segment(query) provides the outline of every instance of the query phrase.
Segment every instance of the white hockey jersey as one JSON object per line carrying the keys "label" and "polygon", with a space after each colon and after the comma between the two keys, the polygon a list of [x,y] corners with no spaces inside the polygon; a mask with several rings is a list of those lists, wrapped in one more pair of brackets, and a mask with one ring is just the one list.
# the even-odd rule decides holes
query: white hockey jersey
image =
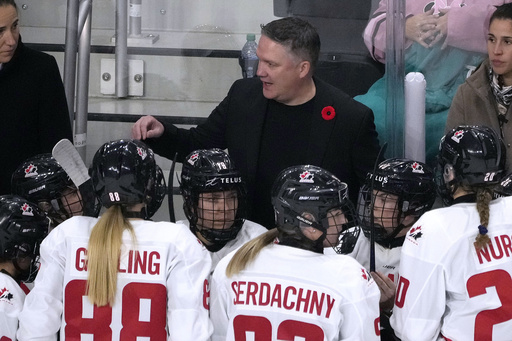
{"label": "white hockey jersey", "polygon": [[[268,231],[266,228],[261,225],[251,221],[245,220],[243,225],[236,238],[228,242],[223,248],[216,252],[209,252],[212,260],[212,268],[211,270],[212,274],[220,260],[225,256],[232,251],[237,249],[241,246],[247,242],[264,233]],[[189,226],[188,220],[181,220],[176,223],[180,223]]]}
{"label": "white hockey jersey", "polygon": [[18,328],[18,318],[23,306],[26,295],[25,291],[20,286],[12,277],[7,274],[0,272],[0,341],[16,341],[16,332]]}
{"label": "white hockey jersey", "polygon": [[224,340],[230,341],[245,339],[284,340],[304,339],[309,340],[378,340],[379,310],[379,289],[367,271],[352,258],[341,255],[325,255],[293,247],[272,244],[265,247],[256,258],[245,270],[231,278],[226,278],[225,271],[234,251],[220,261],[212,277],[210,314],[214,327],[213,341]]}
{"label": "white hockey jersey", "polygon": [[394,312],[391,318],[391,324],[399,338],[404,341],[439,340],[512,340],[512,197],[493,200],[490,205],[490,220],[488,228],[491,244],[478,252],[473,245],[480,223],[475,203],[463,203],[430,211],[424,214],[409,231],[403,247],[400,268],[400,277],[397,289]]}
{"label": "white hockey jersey", "polygon": [[[397,283],[398,277],[398,271],[400,260],[401,250],[401,246],[396,247],[389,249],[375,242],[375,270],[387,276]],[[347,255],[355,259],[368,270],[370,270],[370,241],[364,234],[362,230],[361,230],[353,250],[349,253]],[[324,248],[324,253],[329,254],[336,254],[332,247]],[[355,229],[359,229],[359,227],[353,227],[348,230],[351,232]]]}
{"label": "white hockey jersey", "polygon": [[117,283],[117,293],[113,306],[98,307],[91,304],[85,294],[87,271],[86,257],[89,235],[98,219],[85,217],[74,217],[62,223],[47,236],[41,246],[41,267],[32,290],[27,296],[23,310],[20,315],[20,328],[17,335],[20,340],[55,340],[60,329],[60,340],[134,340],[138,338],[156,340],[208,340],[212,331],[205,305],[204,287],[212,264],[207,251],[185,226],[163,222],[132,220],[137,240],[135,245],[128,231],[124,231]]}

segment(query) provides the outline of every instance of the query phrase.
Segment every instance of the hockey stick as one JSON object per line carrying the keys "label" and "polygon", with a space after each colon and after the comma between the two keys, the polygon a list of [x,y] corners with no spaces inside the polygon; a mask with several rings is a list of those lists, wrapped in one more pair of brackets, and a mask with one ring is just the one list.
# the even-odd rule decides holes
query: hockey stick
{"label": "hockey stick", "polygon": [[381,147],[375,162],[372,175],[371,184],[369,189],[371,198],[370,209],[370,221],[371,226],[370,233],[370,272],[375,272],[375,239],[374,212],[374,208],[375,196],[373,192],[374,187],[375,173],[381,158],[385,151],[387,147],[387,142],[385,142],[382,147]]}
{"label": "hockey stick", "polygon": [[176,222],[173,200],[173,185],[174,171],[177,157],[177,153],[176,152],[169,172],[168,181],[168,208],[169,212],[170,222]]}
{"label": "hockey stick", "polygon": [[92,180],[89,175],[87,167],[74,146],[71,141],[62,138],[54,147],[51,154],[64,170],[80,192],[83,200],[83,215],[90,216],[97,216],[99,210],[93,188]]}
{"label": "hockey stick", "polygon": [[83,184],[90,179],[88,172],[88,170],[78,152],[72,143],[72,142],[67,139],[62,139],[55,145],[52,151],[52,154],[55,159],[61,166],[66,172],[74,184],[78,188]]}

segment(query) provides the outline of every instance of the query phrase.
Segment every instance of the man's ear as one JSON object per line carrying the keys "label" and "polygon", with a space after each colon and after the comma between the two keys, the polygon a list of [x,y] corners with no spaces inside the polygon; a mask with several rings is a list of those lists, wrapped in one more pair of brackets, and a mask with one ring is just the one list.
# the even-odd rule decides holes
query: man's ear
{"label": "man's ear", "polygon": [[302,61],[299,66],[300,70],[300,77],[302,78],[306,77],[309,73],[311,69],[311,63],[308,61]]}

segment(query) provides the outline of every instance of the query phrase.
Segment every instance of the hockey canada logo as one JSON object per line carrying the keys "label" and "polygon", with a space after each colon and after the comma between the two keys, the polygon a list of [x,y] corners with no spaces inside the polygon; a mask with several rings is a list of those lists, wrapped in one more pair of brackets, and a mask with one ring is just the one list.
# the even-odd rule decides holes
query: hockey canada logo
{"label": "hockey canada logo", "polygon": [[362,274],[362,278],[367,281],[370,282],[372,279],[372,277],[370,273],[365,268],[361,268]]}
{"label": "hockey canada logo", "polygon": [[464,131],[462,130],[458,130],[460,131],[456,131],[451,138],[451,139],[457,143],[460,143],[460,141],[464,135]]}
{"label": "hockey canada logo", "polygon": [[424,174],[424,171],[422,165],[421,166],[418,162],[414,162],[411,166],[413,174],[414,173],[419,173]]}
{"label": "hockey canada logo", "polygon": [[417,240],[421,238],[423,235],[422,231],[421,230],[421,226],[417,226],[419,227],[412,228],[409,232],[407,239],[414,243],[414,244],[418,245],[418,244]]}
{"label": "hockey canada logo", "polygon": [[26,203],[21,207],[22,215],[27,216],[34,216],[32,208],[27,204]]}
{"label": "hockey canada logo", "polygon": [[192,165],[194,165],[196,161],[197,161],[199,156],[198,153],[194,153],[196,154],[191,155],[188,160],[188,163]]}
{"label": "hockey canada logo", "polygon": [[7,288],[2,288],[4,289],[0,289],[0,301],[2,301],[10,303],[10,302],[13,298],[13,296],[9,291]]}
{"label": "hockey canada logo", "polygon": [[24,173],[25,171],[25,176],[26,178],[31,177],[37,176],[38,175],[37,171],[37,167],[35,165],[31,164],[25,168]]}
{"label": "hockey canada logo", "polygon": [[299,175],[300,179],[299,178],[299,182],[304,183],[314,183],[314,174],[311,173],[307,171],[305,171]]}
{"label": "hockey canada logo", "polygon": [[142,160],[146,160],[145,159],[147,156],[147,151],[144,149],[140,147],[137,147],[137,152],[140,157],[141,155]]}

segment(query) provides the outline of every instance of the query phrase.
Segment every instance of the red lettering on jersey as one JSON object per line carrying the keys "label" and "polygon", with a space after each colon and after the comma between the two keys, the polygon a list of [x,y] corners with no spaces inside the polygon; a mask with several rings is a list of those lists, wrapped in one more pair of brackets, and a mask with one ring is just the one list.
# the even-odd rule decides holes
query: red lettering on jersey
{"label": "red lettering on jersey", "polygon": [[130,250],[128,253],[128,263],[126,269],[122,268],[120,263],[118,268],[118,272],[122,273],[126,273],[158,275],[160,272],[160,254],[155,251],[145,251],[141,252],[136,250]]}
{"label": "red lettering on jersey", "polygon": [[271,306],[275,306],[274,305],[275,302],[277,305],[277,307],[281,308],[281,300],[282,302],[281,293],[281,285],[279,284],[277,284],[274,289],[274,291],[272,295]]}
{"label": "red lettering on jersey", "polygon": [[87,250],[84,248],[79,248],[76,250],[75,267],[77,271],[87,271]]}
{"label": "red lettering on jersey", "polygon": [[283,309],[301,311],[305,313],[314,314],[320,316],[324,315],[329,318],[336,300],[329,295],[324,293],[319,293],[311,289],[297,288],[293,286],[288,286],[283,288],[281,284],[272,285],[268,283],[248,282],[241,281],[237,282],[231,282],[231,287],[235,296],[232,302],[236,305],[271,306]]}
{"label": "red lettering on jersey", "polygon": [[397,286],[396,293],[395,302],[395,306],[399,308],[403,308],[408,288],[410,284],[410,281],[404,277],[400,276],[399,278],[399,282]]}
{"label": "red lettering on jersey", "polygon": [[511,257],[512,253],[512,242],[510,236],[506,235],[501,235],[490,239],[490,243],[483,248],[476,251],[480,265],[486,262],[490,262],[493,260],[498,260],[504,257]]}
{"label": "red lettering on jersey", "polygon": [[252,304],[254,305],[258,304],[256,302],[256,295],[258,291],[258,284],[254,282],[248,282],[247,292],[246,299],[246,304],[250,304],[250,301],[252,297]]}
{"label": "red lettering on jersey", "polygon": [[270,294],[271,288],[270,284],[266,283],[261,283],[260,286],[260,293],[259,298],[258,305],[263,306],[265,306],[269,304],[270,302]]}
{"label": "red lettering on jersey", "polygon": [[209,300],[210,294],[209,283],[207,279],[205,279],[203,286],[203,307],[207,310],[209,310]]}
{"label": "red lettering on jersey", "polygon": [[[243,302],[240,298],[240,295],[244,294],[244,291],[240,288],[243,284],[244,287],[246,284],[246,282],[242,282],[232,282],[232,288],[236,296],[233,304],[235,305],[240,304],[244,304],[244,300]],[[237,288],[234,287],[236,286]]]}
{"label": "red lettering on jersey", "polygon": [[374,327],[375,333],[378,337],[379,336],[381,335],[380,326],[380,317],[377,317],[374,321]]}
{"label": "red lettering on jersey", "polygon": [[331,299],[330,295],[327,295],[327,307],[326,318],[329,318],[330,316],[330,314],[335,302],[335,299]]}
{"label": "red lettering on jersey", "polygon": [[300,288],[299,291],[297,299],[297,302],[296,311],[299,311],[300,309],[301,303],[304,303],[304,307],[303,312],[307,313],[309,305],[311,293],[311,290],[307,290],[306,297],[303,297],[303,295],[304,289]]}
{"label": "red lettering on jersey", "polygon": [[285,309],[290,310],[294,308],[295,304],[296,303],[292,302],[290,304],[289,299],[288,301],[290,291],[293,291],[293,295],[294,295],[298,292],[297,291],[294,287],[288,286],[290,287],[286,287],[284,295],[284,299],[283,306]]}
{"label": "red lettering on jersey", "polygon": [[0,339],[0,341],[12,341],[12,339],[5,336],[2,336]]}

